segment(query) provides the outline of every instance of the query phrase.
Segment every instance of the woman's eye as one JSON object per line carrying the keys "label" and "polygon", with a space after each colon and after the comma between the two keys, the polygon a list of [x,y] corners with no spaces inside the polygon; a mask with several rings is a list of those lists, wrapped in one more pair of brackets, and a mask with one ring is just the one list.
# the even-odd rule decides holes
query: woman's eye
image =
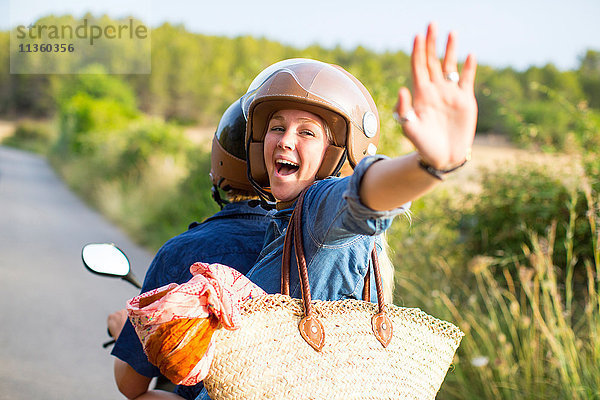
{"label": "woman's eye", "polygon": [[310,136],[312,137],[316,136],[315,133],[309,130],[304,130],[300,132],[302,133],[301,134],[306,136]]}
{"label": "woman's eye", "polygon": [[274,126],[269,129],[271,131],[279,132],[283,132],[284,130],[284,128],[279,126]]}

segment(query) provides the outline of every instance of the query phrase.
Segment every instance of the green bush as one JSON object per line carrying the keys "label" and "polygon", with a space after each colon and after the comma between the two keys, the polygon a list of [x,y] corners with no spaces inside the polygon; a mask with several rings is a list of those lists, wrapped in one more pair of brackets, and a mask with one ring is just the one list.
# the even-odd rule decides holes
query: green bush
{"label": "green bush", "polygon": [[141,118],[141,113],[137,110],[134,93],[128,85],[115,76],[102,75],[102,68],[92,66],[84,75],[78,75],[70,80],[63,82],[58,99],[59,112],[58,117],[60,132],[60,138],[57,149],[65,155],[92,154],[101,143],[107,140],[111,132],[124,129],[137,119]]}
{"label": "green bush", "polygon": [[520,110],[522,117],[519,141],[528,144],[534,143],[549,149],[564,149],[565,145],[565,141],[569,137],[566,133],[573,130],[573,122],[572,118],[566,110],[559,104],[546,101],[532,101],[523,103]]}
{"label": "green bush", "polygon": [[64,103],[78,94],[84,93],[95,99],[104,99],[109,98],[128,109],[133,110],[137,109],[137,100],[134,92],[127,83],[117,76],[107,74],[106,70],[102,65],[92,64],[81,70],[78,74],[72,75],[66,75],[63,79],[59,81],[57,91],[57,100],[58,104]]}
{"label": "green bush", "polygon": [[156,206],[144,221],[144,243],[157,250],[166,240],[186,230],[189,224],[195,221],[200,222],[214,214],[219,209],[216,203],[211,199],[211,190],[212,184],[209,177],[210,165],[210,154],[195,150],[190,159],[186,173],[176,186],[173,195]]}
{"label": "green bush", "polygon": [[431,315],[457,324],[465,335],[439,394],[438,399],[583,399],[600,398],[600,350],[598,346],[600,327],[599,291],[600,257],[599,241],[600,203],[597,190],[600,164],[595,158],[584,159],[585,173],[566,184],[539,168],[529,167],[521,172],[514,170],[486,174],[480,196],[464,197],[436,191],[413,204],[413,219],[410,229],[395,222],[389,240],[395,250],[396,282],[395,301],[402,305],[421,308]]}
{"label": "green bush", "polygon": [[466,210],[458,224],[469,257],[484,255],[498,257],[522,257],[522,249],[524,245],[530,246],[529,238],[532,233],[543,237],[553,221],[557,224],[557,236],[564,237],[573,223],[574,249],[569,249],[561,242],[556,242],[552,252],[553,262],[564,272],[567,267],[568,252],[572,251],[577,260],[577,266],[582,267],[585,260],[593,259],[592,251],[589,245],[591,238],[585,215],[587,204],[584,191],[579,187],[568,188],[562,180],[544,170],[543,167],[531,165],[505,171],[489,172],[484,173],[482,179],[482,192],[468,200],[473,203],[472,208]]}
{"label": "green bush", "polygon": [[94,151],[96,145],[106,139],[106,133],[126,127],[131,121],[139,116],[138,111],[125,107],[116,101],[109,98],[97,99],[85,93],[78,93],[61,106],[61,111],[59,116],[61,133],[61,146],[68,152],[72,154],[89,154]]}
{"label": "green bush", "polygon": [[193,146],[184,135],[181,128],[157,118],[146,117],[134,120],[121,130],[91,131],[85,135],[85,152],[78,151],[70,152],[66,158],[63,152],[56,150],[52,155],[52,161],[67,182],[91,204],[128,232],[135,240],[155,250],[168,239],[186,230],[187,226],[195,220],[200,221],[216,212],[218,208],[210,197],[211,183],[208,176],[210,169],[210,159],[209,154]]}

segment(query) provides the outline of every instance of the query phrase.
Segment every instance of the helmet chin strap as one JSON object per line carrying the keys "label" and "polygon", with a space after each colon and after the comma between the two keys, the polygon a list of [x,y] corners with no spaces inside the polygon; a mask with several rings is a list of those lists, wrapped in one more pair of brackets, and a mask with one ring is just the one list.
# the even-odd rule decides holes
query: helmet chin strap
{"label": "helmet chin strap", "polygon": [[[261,187],[261,185],[256,181],[252,175],[250,158],[248,158],[247,163],[247,176],[248,180],[260,198],[261,200],[261,207],[267,209],[269,203],[274,203],[277,201],[272,194]],[[273,208],[271,205],[271,209]]]}
{"label": "helmet chin strap", "polygon": [[340,172],[341,169],[347,158],[347,148],[344,148],[344,151],[341,158],[336,167],[332,173],[331,176],[339,176]]}
{"label": "helmet chin strap", "polygon": [[[227,200],[222,198],[217,184],[213,184],[211,191],[213,200],[219,205],[220,209],[222,210],[225,205],[231,203]],[[219,184],[218,182],[219,186],[224,179],[223,177],[219,182]]]}

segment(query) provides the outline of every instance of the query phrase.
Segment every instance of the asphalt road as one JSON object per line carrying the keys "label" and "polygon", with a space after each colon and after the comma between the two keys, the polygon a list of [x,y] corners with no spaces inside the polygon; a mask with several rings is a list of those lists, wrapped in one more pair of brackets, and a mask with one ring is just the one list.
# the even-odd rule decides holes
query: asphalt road
{"label": "asphalt road", "polygon": [[121,397],[113,381],[111,352],[100,345],[108,339],[106,331],[106,317],[110,312],[124,307],[125,301],[137,294],[137,289],[122,280],[93,275],[84,268],[80,257],[82,245],[91,242],[115,242],[129,257],[135,274],[142,279],[152,255],[136,246],[117,228],[109,223],[70,192],[41,157],[28,153],[0,146],[0,399],[117,399]]}

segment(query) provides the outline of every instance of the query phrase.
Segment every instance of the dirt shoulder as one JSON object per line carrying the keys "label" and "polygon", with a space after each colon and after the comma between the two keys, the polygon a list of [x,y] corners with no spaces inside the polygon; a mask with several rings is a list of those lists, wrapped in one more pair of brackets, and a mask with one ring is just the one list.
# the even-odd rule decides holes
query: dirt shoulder
{"label": "dirt shoulder", "polygon": [[1,142],[7,137],[9,137],[13,135],[16,127],[16,123],[14,121],[10,121],[0,120],[0,142]]}
{"label": "dirt shoulder", "polygon": [[560,176],[571,177],[579,174],[579,164],[574,156],[563,154],[548,154],[533,150],[519,149],[509,142],[505,136],[492,134],[477,134],[472,149],[472,160],[462,168],[448,177],[448,183],[459,186],[461,191],[470,192],[478,192],[480,188],[478,182],[478,178],[481,173],[482,169],[506,169],[525,164],[536,164],[541,165]]}

